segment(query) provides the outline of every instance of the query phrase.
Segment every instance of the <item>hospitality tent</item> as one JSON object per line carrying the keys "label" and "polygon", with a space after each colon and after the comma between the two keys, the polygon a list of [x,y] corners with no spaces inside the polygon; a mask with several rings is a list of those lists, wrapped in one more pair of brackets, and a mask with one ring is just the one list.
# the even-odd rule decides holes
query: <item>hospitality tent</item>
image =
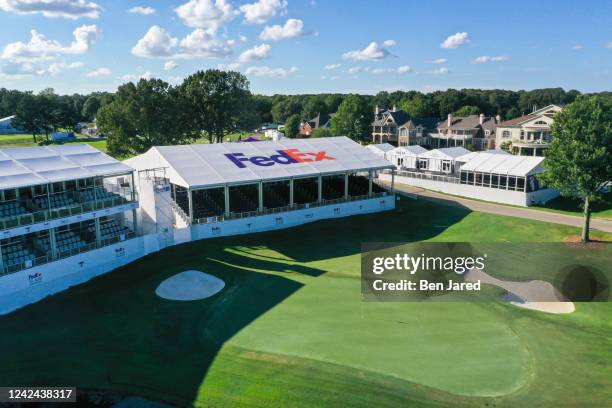
{"label": "hospitality tent", "polygon": [[523,191],[535,191],[541,188],[537,180],[534,176],[543,172],[543,157],[522,156],[493,154],[489,153],[483,153],[461,166],[461,183],[504,189]]}
{"label": "hospitality tent", "polygon": [[387,153],[395,148],[394,146],[388,143],[383,143],[381,144],[371,144],[366,146],[366,150],[367,149],[375,154],[380,157],[388,159],[387,154]]}
{"label": "hospitality tent", "polygon": [[419,154],[418,159],[417,168],[433,172],[451,173],[455,172],[455,162],[457,158],[471,152],[463,147],[449,147],[445,148],[435,149]]}
{"label": "hospitality tent", "polygon": [[387,152],[387,159],[399,168],[417,169],[417,159],[420,154],[427,152],[428,150],[419,145],[413,145],[411,146],[401,146],[393,149]]}
{"label": "hospitality tent", "polygon": [[463,164],[469,162],[479,156],[485,154],[503,155],[506,156],[511,154],[506,151],[501,149],[490,149],[490,150],[470,152],[464,155],[455,158],[455,172],[459,171]]}

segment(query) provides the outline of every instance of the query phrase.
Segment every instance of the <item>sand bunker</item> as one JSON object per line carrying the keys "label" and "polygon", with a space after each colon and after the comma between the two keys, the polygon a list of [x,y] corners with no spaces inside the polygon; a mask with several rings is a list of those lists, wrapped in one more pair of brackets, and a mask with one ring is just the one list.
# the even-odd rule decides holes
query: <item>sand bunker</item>
{"label": "sand bunker", "polygon": [[204,299],[212,296],[220,291],[224,288],[225,284],[222,280],[214,276],[195,270],[189,270],[177,274],[163,281],[156,289],[156,293],[159,297],[170,300],[183,301],[191,301]]}
{"label": "sand bunker", "polygon": [[563,297],[554,287],[551,283],[540,280],[536,280],[521,282],[504,281],[493,277],[478,269],[473,269],[466,273],[464,277],[466,282],[475,282],[479,280],[483,283],[490,284],[502,288],[508,292],[504,299],[514,305],[525,308],[544,312],[562,314],[571,313],[575,311],[574,303],[566,301]]}

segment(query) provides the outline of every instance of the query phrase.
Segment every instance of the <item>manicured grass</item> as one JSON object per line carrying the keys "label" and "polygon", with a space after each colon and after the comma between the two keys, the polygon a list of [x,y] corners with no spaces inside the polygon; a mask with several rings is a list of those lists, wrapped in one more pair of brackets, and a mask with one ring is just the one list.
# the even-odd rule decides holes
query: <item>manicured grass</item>
{"label": "manicured grass", "polygon": [[[563,213],[571,215],[583,216],[583,210],[578,201],[567,197],[559,197],[550,201],[544,206],[534,206],[531,208],[547,211]],[[612,191],[604,195],[603,199],[592,204],[592,217],[608,219],[612,219]]]}
{"label": "manicured grass", "polygon": [[[34,143],[31,133],[26,135],[0,135],[0,148],[21,147],[33,147],[38,146],[38,143]],[[101,151],[106,152],[107,150],[107,143],[105,139],[93,139],[87,138],[79,134],[76,136],[78,140],[73,141],[63,142],[60,144],[81,144],[85,143],[90,145]],[[37,141],[39,142],[45,140],[45,135],[37,135]]]}
{"label": "manicured grass", "polygon": [[[396,211],[315,223],[281,231],[200,241],[168,249],[0,319],[0,350],[0,377],[5,385],[30,384],[73,384],[86,388],[111,389],[181,405],[220,406],[542,406],[604,406],[610,401],[609,385],[612,351],[612,303],[579,304],[573,315],[550,315],[521,309],[496,301],[473,303],[373,303],[360,301],[360,242],[377,241],[431,241],[512,242],[560,241],[579,232],[574,228],[515,218],[478,213],[423,201],[402,200]],[[153,291],[162,280],[185,269],[199,269],[224,279],[227,288],[213,298],[196,302],[172,302],[157,298]],[[611,234],[596,234],[601,239],[612,239]]]}

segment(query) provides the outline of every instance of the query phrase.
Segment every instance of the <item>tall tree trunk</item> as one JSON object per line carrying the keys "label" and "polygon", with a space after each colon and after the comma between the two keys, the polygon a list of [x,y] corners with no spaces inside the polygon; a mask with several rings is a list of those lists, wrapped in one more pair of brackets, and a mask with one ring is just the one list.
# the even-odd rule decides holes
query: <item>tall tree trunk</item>
{"label": "tall tree trunk", "polygon": [[35,144],[37,143],[36,134],[37,133],[33,133],[32,136],[33,136],[33,140]]}
{"label": "tall tree trunk", "polygon": [[590,205],[589,198],[588,195],[585,199],[584,206],[584,222],[581,239],[583,243],[585,243],[589,242],[589,232],[590,226],[591,210]]}

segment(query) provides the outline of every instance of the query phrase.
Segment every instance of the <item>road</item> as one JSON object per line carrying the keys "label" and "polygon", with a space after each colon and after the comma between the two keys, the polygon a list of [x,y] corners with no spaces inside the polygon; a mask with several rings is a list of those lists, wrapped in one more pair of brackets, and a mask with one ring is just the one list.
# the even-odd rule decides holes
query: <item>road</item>
{"label": "road", "polygon": [[[474,200],[466,198],[452,196],[408,185],[395,183],[395,187],[396,191],[445,205],[459,206],[467,208],[473,211],[530,219],[582,228],[583,224],[583,219],[582,217],[521,207],[516,207]],[[591,229],[612,233],[612,220],[596,218],[591,218]]]}

